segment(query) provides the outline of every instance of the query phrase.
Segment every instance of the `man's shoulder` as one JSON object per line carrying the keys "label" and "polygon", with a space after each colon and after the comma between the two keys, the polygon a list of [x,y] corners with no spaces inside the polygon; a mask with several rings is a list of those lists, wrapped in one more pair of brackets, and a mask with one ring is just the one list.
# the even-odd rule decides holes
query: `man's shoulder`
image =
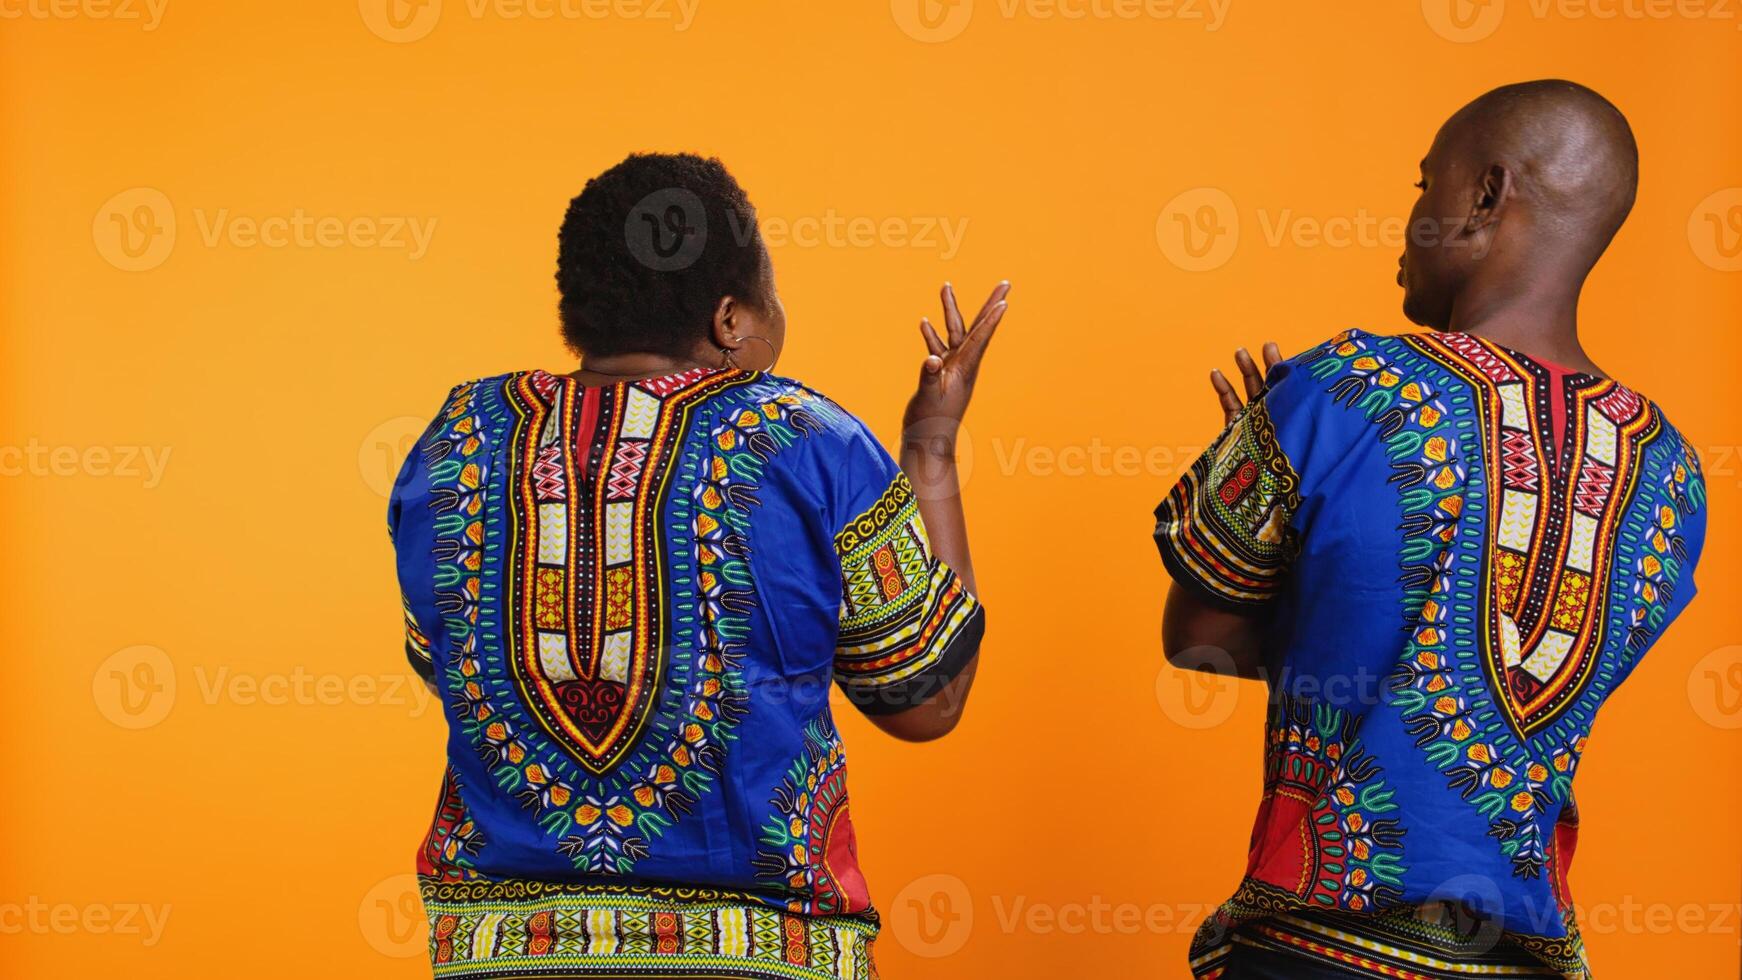
{"label": "man's shoulder", "polygon": [[1373,398],[1389,399],[1412,369],[1410,349],[1401,337],[1349,328],[1272,367],[1267,375],[1267,397],[1273,413],[1321,415],[1333,406],[1372,408]]}
{"label": "man's shoulder", "polygon": [[1323,341],[1310,346],[1271,369],[1269,380],[1273,385],[1283,378],[1303,375],[1322,379],[1347,374],[1372,374],[1394,364],[1400,357],[1407,356],[1408,347],[1403,337],[1350,328],[1342,331]]}
{"label": "man's shoulder", "polygon": [[1494,359],[1480,342],[1454,334],[1426,332],[1381,333],[1349,328],[1276,366],[1269,379],[1273,387],[1286,379],[1299,389],[1297,397],[1361,409],[1371,418],[1393,409],[1428,406],[1430,419],[1456,413],[1451,402],[1467,403],[1467,399],[1455,398],[1448,402],[1444,397],[1469,386],[1469,376],[1447,366],[1458,362],[1477,372]]}
{"label": "man's shoulder", "polygon": [[1301,367],[1327,362],[1337,367],[1358,370],[1377,370],[1409,356],[1413,350],[1409,342],[1414,334],[1390,334],[1351,328],[1342,331],[1319,343],[1313,345],[1283,363]]}
{"label": "man's shoulder", "polygon": [[1670,419],[1668,415],[1660,405],[1647,399],[1646,403],[1654,416],[1659,430],[1656,446],[1658,452],[1662,453],[1671,474],[1670,479],[1689,491],[1698,490],[1698,497],[1703,501],[1705,484],[1700,450]]}

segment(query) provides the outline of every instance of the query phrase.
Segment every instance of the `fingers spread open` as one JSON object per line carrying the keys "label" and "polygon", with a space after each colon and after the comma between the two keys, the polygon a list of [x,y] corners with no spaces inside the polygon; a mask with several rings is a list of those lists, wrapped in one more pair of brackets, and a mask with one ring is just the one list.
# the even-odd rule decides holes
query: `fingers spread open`
{"label": "fingers spread open", "polygon": [[1264,384],[1264,378],[1251,355],[1245,348],[1241,348],[1236,353],[1235,357],[1237,365],[1242,375],[1244,387],[1248,398],[1256,398],[1262,392]]}
{"label": "fingers spread open", "polygon": [[938,335],[928,318],[922,318],[920,329],[930,355],[941,357],[948,352],[948,348]]}
{"label": "fingers spread open", "polygon": [[961,348],[961,354],[971,370],[976,368],[1008,308],[1008,304],[1001,300],[992,305],[965,340]]}
{"label": "fingers spread open", "polygon": [[1283,359],[1277,342],[1268,342],[1264,345],[1263,354],[1266,371],[1280,363]]}
{"label": "fingers spread open", "polygon": [[952,348],[958,346],[966,335],[966,331],[953,289],[952,284],[946,283],[943,288],[942,295],[948,343]]}
{"label": "fingers spread open", "polygon": [[1211,373],[1211,384],[1217,395],[1219,404],[1225,414],[1226,419],[1230,421],[1242,410],[1243,404],[1234,388],[1219,369],[1213,369]]}
{"label": "fingers spread open", "polygon": [[1011,284],[1007,279],[999,283],[990,294],[977,315],[972,329],[976,329],[981,323],[985,321],[994,306],[1006,300],[1011,288]]}

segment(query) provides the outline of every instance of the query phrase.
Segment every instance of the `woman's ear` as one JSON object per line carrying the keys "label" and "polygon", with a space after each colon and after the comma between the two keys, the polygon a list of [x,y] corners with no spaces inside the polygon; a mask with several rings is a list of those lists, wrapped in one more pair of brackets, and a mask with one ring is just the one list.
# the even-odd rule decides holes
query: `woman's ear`
{"label": "woman's ear", "polygon": [[744,344],[739,331],[739,321],[744,315],[744,309],[733,296],[727,295],[719,300],[714,313],[710,339],[716,348],[729,351],[736,351]]}

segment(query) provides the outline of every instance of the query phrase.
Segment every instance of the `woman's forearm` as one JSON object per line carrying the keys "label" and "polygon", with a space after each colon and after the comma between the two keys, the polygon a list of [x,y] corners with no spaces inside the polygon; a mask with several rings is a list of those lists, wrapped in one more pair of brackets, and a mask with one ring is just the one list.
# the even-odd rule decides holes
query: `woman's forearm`
{"label": "woman's forearm", "polygon": [[[956,458],[957,441],[984,352],[1007,308],[1008,281],[995,288],[971,326],[963,322],[952,287],[946,284],[942,292],[945,332],[942,336],[927,319],[921,322],[921,332],[928,349],[917,389],[905,410],[899,463],[913,489],[934,557],[956,573],[962,587],[975,598],[979,595],[971,559]],[[946,734],[959,720],[977,671],[979,649],[977,645],[958,674],[932,698],[898,714],[873,716],[873,722],[889,733],[912,740],[928,740]]]}
{"label": "woman's forearm", "polygon": [[[956,572],[969,594],[978,595],[969,550],[952,437],[946,440],[916,438],[914,432],[905,432],[899,461],[917,496],[920,513],[935,557]],[[977,651],[954,678],[929,699],[899,714],[872,716],[873,723],[889,734],[910,741],[930,741],[950,732],[959,722],[977,673],[978,655]]]}
{"label": "woman's forearm", "polygon": [[918,506],[934,555],[957,574],[970,594],[978,595],[971,557],[955,452],[955,433],[941,434],[908,431],[903,434],[900,463],[918,498]]}

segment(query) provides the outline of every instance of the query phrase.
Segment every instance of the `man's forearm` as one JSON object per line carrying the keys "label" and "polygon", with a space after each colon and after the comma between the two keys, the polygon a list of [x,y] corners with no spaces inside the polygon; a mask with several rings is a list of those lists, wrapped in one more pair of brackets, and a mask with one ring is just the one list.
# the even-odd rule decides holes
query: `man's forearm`
{"label": "man's forearm", "polygon": [[1164,652],[1170,664],[1179,669],[1197,670],[1263,681],[1267,676],[1263,650],[1263,632],[1255,618],[1215,608],[1202,601],[1189,590],[1175,583],[1169,593],[1162,628]]}

